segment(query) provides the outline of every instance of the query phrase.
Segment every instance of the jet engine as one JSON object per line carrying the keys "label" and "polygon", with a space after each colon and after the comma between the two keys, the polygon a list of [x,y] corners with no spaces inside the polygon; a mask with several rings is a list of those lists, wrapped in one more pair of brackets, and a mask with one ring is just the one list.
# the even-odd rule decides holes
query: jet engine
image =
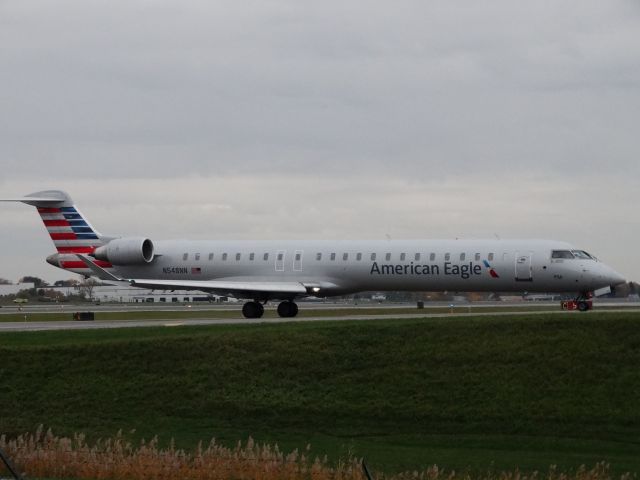
{"label": "jet engine", "polygon": [[107,244],[97,248],[92,255],[97,259],[107,261],[114,265],[132,265],[150,263],[154,257],[154,247],[152,242],[149,238],[135,237],[126,237],[112,240]]}

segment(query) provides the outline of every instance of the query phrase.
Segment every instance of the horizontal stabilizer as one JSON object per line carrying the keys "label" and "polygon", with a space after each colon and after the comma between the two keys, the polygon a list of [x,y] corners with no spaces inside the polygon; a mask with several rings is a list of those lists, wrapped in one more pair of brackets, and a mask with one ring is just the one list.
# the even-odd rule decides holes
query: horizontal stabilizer
{"label": "horizontal stabilizer", "polygon": [[30,203],[28,202],[35,203],[45,203],[49,204],[54,203],[59,203],[65,200],[60,200],[56,198],[36,197],[21,197],[19,198],[0,198],[0,202],[19,202]]}
{"label": "horizontal stabilizer", "polygon": [[0,199],[3,202],[20,202],[37,207],[63,207],[72,206],[71,198],[65,192],[54,190],[44,191],[38,192],[22,197]]}

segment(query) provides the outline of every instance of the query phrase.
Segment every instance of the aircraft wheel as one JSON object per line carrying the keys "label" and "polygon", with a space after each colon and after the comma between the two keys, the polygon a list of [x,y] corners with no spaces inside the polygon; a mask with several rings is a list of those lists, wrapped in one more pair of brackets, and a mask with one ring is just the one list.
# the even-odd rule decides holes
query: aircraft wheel
{"label": "aircraft wheel", "polygon": [[258,302],[253,301],[245,303],[242,309],[242,312],[245,318],[261,318],[264,313],[264,307]]}
{"label": "aircraft wheel", "polygon": [[589,306],[587,302],[583,301],[579,301],[577,305],[578,310],[582,312],[588,311],[589,310]]}
{"label": "aircraft wheel", "polygon": [[277,312],[280,317],[287,318],[295,317],[298,312],[298,308],[297,304],[291,301],[285,301],[278,304]]}

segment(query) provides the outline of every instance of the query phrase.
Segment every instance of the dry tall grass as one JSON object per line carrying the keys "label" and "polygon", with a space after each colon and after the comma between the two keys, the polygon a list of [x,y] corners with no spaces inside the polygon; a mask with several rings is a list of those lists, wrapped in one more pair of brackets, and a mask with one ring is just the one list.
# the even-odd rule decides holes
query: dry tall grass
{"label": "dry tall grass", "polygon": [[26,434],[10,440],[0,435],[0,448],[6,451],[18,469],[30,478],[125,479],[129,480],[172,479],[188,480],[233,479],[289,480],[306,479],[361,479],[360,468],[355,458],[332,467],[328,465],[327,459],[309,459],[306,454],[295,451],[286,454],[276,446],[258,444],[251,439],[244,444],[238,443],[235,448],[228,448],[218,444],[213,439],[207,447],[200,445],[192,452],[176,449],[172,444],[167,448],[160,448],[156,438],[135,447],[120,435],[104,440],[99,440],[92,445],[88,444],[83,434],[76,434],[73,438],[57,437],[50,431],[39,430],[34,434]]}
{"label": "dry tall grass", "polygon": [[[52,432],[39,429],[36,433],[22,435],[15,439],[7,440],[4,435],[0,436],[0,446],[13,460],[18,469],[30,478],[66,479],[155,480],[171,479],[180,480],[243,480],[247,479],[266,480],[364,480],[359,459],[351,458],[331,466],[325,458],[308,458],[308,449],[303,453],[296,450],[290,453],[284,453],[276,446],[258,444],[250,439],[243,445],[239,442],[234,449],[218,445],[213,439],[206,448],[201,445],[193,452],[176,449],[172,444],[167,448],[159,448],[157,438],[135,447],[120,435],[88,445],[83,434],[77,434],[72,438],[57,437]],[[608,465],[601,463],[590,469],[583,466],[573,473],[562,473],[552,466],[547,473],[493,472],[477,475],[466,472],[443,471],[435,465],[422,472],[407,472],[391,476],[376,475],[377,479],[400,480],[622,480],[634,480],[636,475],[627,474],[616,477],[611,474]]]}

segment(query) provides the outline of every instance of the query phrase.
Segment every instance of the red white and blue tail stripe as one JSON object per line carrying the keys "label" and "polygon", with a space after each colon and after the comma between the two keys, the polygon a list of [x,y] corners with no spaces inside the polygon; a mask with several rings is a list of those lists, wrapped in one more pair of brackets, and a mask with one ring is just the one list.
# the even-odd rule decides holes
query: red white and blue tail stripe
{"label": "red white and blue tail stripe", "polygon": [[[73,254],[91,254],[98,247],[104,245],[99,234],[84,217],[74,205],[70,207],[37,207],[42,220],[60,256],[59,261],[61,267],[67,269],[87,269],[86,265]],[[107,262],[96,260],[96,264],[103,268],[110,268],[111,264]]]}
{"label": "red white and blue tail stripe", "polygon": [[[51,190],[34,193],[21,198],[1,199],[1,201],[9,201],[22,202],[36,207],[41,218],[57,250],[57,254],[52,255],[46,260],[50,263],[61,268],[84,274],[91,271],[86,264],[78,258],[76,254],[89,255],[97,248],[105,244],[103,238],[91,225],[75,206],[67,193],[61,191]],[[107,261],[91,260],[97,265],[103,268],[110,268],[113,266]]]}

